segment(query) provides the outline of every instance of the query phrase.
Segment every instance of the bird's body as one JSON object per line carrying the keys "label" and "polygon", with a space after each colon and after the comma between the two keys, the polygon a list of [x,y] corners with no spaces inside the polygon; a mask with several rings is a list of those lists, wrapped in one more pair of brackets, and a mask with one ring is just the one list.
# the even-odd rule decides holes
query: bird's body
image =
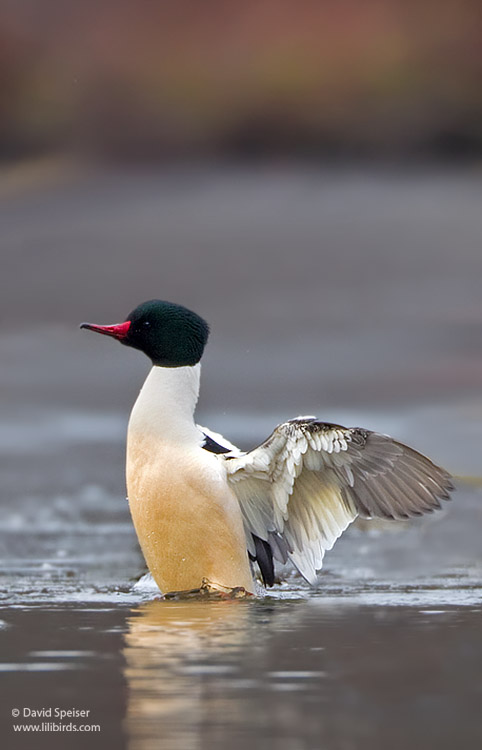
{"label": "bird's body", "polygon": [[194,423],[194,412],[199,390],[200,364],[193,367],[166,368],[158,367],[152,368],[133,408],[128,427],[126,473],[129,504],[133,520],[146,562],[160,589],[166,592],[199,588],[204,577],[229,589],[240,585],[253,594],[254,586],[247,555],[245,535],[239,504],[227,481],[225,466],[214,453],[203,449],[204,434]]}
{"label": "bird's body", "polygon": [[284,563],[290,561],[309,582],[314,583],[325,553],[356,517],[408,518],[440,508],[439,499],[448,499],[452,487],[449,475],[424,456],[387,436],[359,428],[347,428],[319,421],[313,417],[300,417],[279,425],[262,445],[244,454],[196,425],[194,415],[199,393],[200,361],[208,335],[208,327],[201,317],[178,305],[154,300],[137,307],[123,324],[112,326],[82,325],[147,353],[153,365],[131,413],[128,430],[126,471],[129,505],[139,541],[151,573],[163,593],[200,588],[204,578],[226,589],[242,587],[249,593],[256,592],[249,559],[258,563],[265,584],[274,584],[274,560]]}

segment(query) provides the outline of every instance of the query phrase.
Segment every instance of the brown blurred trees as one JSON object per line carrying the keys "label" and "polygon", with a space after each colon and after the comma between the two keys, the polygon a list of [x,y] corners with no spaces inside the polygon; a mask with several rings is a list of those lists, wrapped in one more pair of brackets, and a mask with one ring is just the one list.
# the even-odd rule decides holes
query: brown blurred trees
{"label": "brown blurred trees", "polygon": [[23,0],[3,0],[0,16],[0,154],[4,157],[67,147],[113,158],[147,158],[187,154],[256,152],[405,154],[411,152],[458,152],[480,150],[482,143],[482,46],[480,42],[482,7],[477,0],[330,0],[246,0],[242,3],[231,0],[161,0],[153,3],[146,0]]}

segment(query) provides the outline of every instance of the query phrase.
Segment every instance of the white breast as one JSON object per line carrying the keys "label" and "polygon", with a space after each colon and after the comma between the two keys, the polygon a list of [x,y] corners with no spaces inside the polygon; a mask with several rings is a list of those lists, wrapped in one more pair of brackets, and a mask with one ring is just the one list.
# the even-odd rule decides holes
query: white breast
{"label": "white breast", "polygon": [[243,586],[249,591],[254,591],[247,555],[245,534],[238,501],[227,482],[224,462],[202,448],[204,435],[194,422],[193,413],[198,398],[200,366],[181,368],[153,367],[135,404],[129,421],[126,470],[129,501],[132,517],[146,561],[157,583],[163,591],[182,590],[200,587],[203,577],[228,587]]}

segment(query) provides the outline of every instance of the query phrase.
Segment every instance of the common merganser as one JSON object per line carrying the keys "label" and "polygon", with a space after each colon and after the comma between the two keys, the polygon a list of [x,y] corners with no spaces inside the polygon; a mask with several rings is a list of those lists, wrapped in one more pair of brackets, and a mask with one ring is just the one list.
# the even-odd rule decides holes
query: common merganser
{"label": "common merganser", "polygon": [[307,581],[314,585],[325,553],[357,516],[368,518],[404,519],[440,508],[440,499],[448,499],[452,485],[449,474],[419,453],[385,435],[360,428],[347,428],[308,417],[299,417],[278,425],[268,439],[250,452],[241,452],[217,434],[195,424],[194,416],[200,385],[200,361],[210,332],[207,323],[199,316],[183,306],[155,299],[137,306],[122,324],[103,326],[83,323],[81,327],[112,337],[125,345],[141,350],[152,360],[152,367],[133,407],[128,425],[126,472],[129,506],[140,545],[152,576],[163,593],[200,588],[205,578],[228,589],[243,587],[247,593],[256,593],[250,561],[257,561],[265,585],[274,585],[274,559],[285,564],[289,559]]}

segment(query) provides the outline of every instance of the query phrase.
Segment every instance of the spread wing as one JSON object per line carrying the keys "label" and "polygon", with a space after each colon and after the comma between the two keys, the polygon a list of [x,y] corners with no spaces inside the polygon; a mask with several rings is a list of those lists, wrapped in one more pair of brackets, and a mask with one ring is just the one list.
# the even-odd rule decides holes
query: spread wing
{"label": "spread wing", "polygon": [[440,508],[440,500],[449,498],[449,492],[453,487],[448,473],[414,450],[384,435],[359,428],[347,428],[322,422],[310,417],[296,419],[279,425],[266,441],[249,453],[225,457],[228,479],[240,503],[247,534],[249,553],[255,554],[253,535],[269,545],[275,558],[284,563],[290,559],[304,577],[312,584],[316,579],[316,571],[320,569],[325,551],[331,549],[338,537],[358,515],[369,518],[405,519]]}

